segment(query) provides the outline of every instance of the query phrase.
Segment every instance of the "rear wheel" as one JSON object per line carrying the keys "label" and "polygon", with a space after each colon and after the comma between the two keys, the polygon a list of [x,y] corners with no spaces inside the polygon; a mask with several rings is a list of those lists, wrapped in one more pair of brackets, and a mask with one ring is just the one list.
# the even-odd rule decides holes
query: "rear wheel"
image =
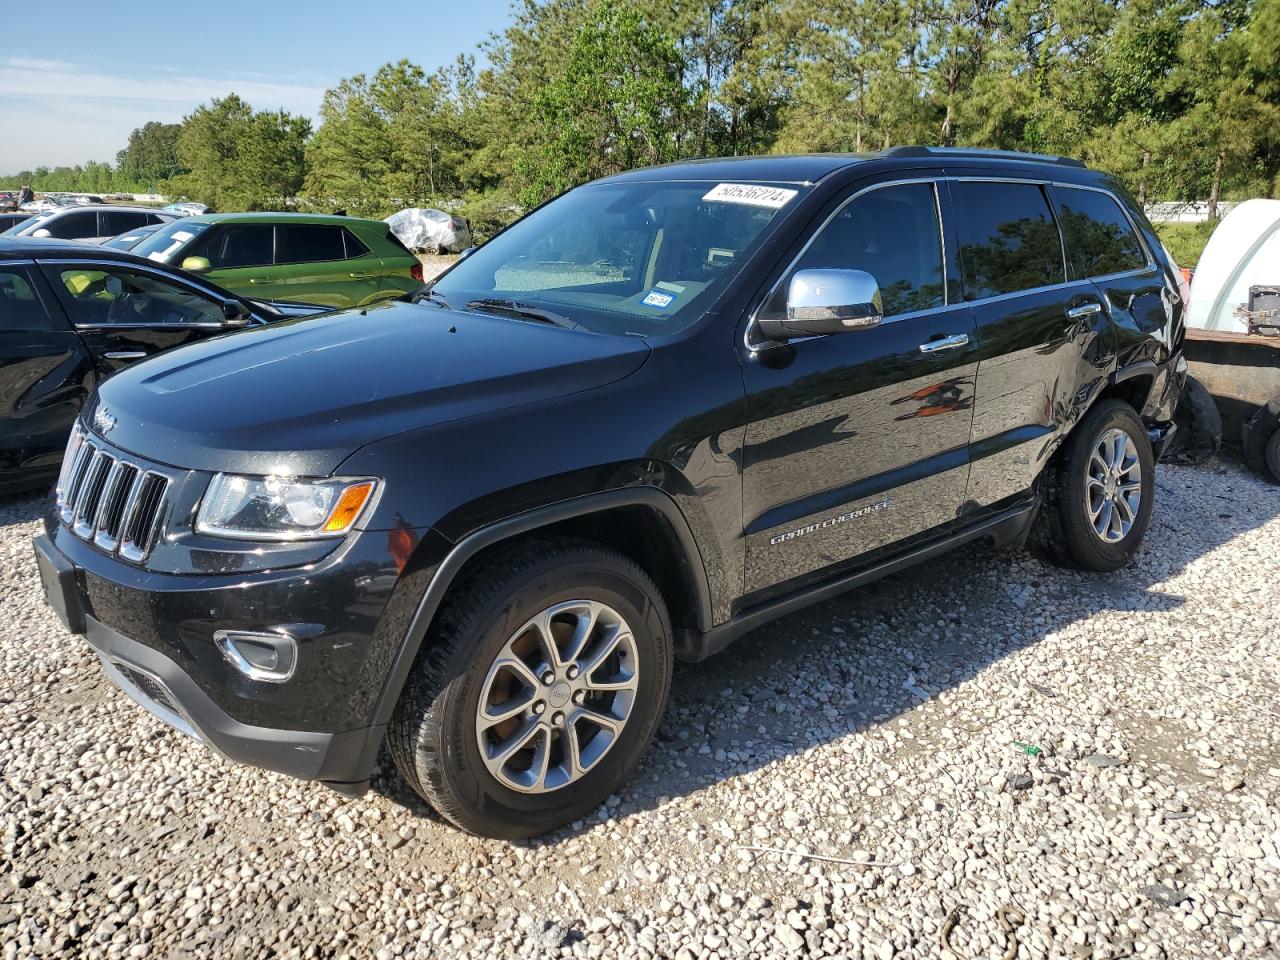
{"label": "rear wheel", "polygon": [[1148,527],[1154,503],[1154,458],[1147,432],[1134,410],[1119,399],[1099,403],[1077,426],[1042,478],[1042,502],[1031,542],[1037,554],[1054,563],[1086,570],[1111,571],[1126,565],[1135,554]]}
{"label": "rear wheel", "polygon": [[647,573],[621,554],[581,540],[533,543],[479,569],[451,592],[406,684],[388,735],[392,757],[410,785],[447,819],[471,833],[509,839],[536,835],[576,819],[602,803],[629,775],[651,740],[667,700],[672,662],[671,631],[661,596]]}

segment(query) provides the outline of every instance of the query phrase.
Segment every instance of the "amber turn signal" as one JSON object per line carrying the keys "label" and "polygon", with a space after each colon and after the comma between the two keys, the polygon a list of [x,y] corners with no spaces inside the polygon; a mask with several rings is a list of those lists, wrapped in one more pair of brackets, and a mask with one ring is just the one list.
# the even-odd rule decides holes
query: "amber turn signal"
{"label": "amber turn signal", "polygon": [[344,532],[352,525],[371,496],[376,485],[372,480],[351,485],[342,493],[322,528],[325,533],[337,533]]}

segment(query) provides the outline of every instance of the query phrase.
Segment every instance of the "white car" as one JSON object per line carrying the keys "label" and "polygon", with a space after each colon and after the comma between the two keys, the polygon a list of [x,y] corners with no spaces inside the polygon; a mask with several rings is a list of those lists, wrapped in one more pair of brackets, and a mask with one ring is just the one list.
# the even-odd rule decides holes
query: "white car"
{"label": "white car", "polygon": [[161,224],[183,218],[182,214],[169,211],[140,207],[91,204],[60,206],[35,215],[4,232],[5,237],[50,238],[99,243],[133,229],[151,224]]}

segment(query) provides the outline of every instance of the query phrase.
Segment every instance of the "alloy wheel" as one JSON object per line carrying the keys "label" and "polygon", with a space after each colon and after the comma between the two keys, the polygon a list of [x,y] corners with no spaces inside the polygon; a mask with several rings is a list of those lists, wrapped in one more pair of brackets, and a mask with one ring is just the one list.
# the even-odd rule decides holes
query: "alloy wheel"
{"label": "alloy wheel", "polygon": [[480,694],[476,718],[476,733],[481,756],[488,771],[503,785],[518,792],[536,794],[558,790],[580,779],[593,769],[618,740],[634,706],[639,679],[636,643],[630,627],[614,609],[597,601],[573,600],[553,605],[533,617],[510,637],[488,670]]}
{"label": "alloy wheel", "polygon": [[1099,538],[1108,543],[1117,543],[1127,536],[1137,519],[1142,499],[1142,469],[1135,442],[1125,430],[1112,428],[1104,432],[1095,443],[1089,458],[1086,481],[1087,510],[1092,527]]}

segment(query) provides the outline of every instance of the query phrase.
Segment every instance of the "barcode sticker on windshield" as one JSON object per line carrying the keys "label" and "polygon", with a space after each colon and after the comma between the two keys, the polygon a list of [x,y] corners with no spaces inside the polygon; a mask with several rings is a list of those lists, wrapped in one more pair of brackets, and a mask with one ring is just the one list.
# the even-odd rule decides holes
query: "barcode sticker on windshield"
{"label": "barcode sticker on windshield", "polygon": [[768,208],[781,208],[797,195],[798,190],[759,185],[721,183],[704,195],[703,200],[713,202],[735,203]]}

